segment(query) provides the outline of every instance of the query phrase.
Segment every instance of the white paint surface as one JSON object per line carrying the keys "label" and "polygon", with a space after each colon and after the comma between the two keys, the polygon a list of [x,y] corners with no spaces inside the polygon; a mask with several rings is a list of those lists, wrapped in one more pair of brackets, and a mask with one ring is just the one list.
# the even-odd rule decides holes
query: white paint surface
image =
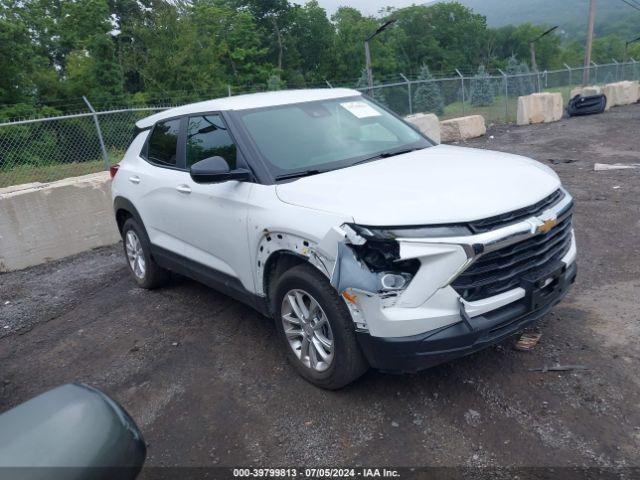
{"label": "white paint surface", "polygon": [[532,205],[559,188],[560,181],[553,171],[539,163],[520,156],[484,150],[441,145],[399,156],[303,178],[293,182],[276,185],[278,197],[284,202],[322,211],[348,214],[359,224],[387,226],[443,224],[478,220]]}

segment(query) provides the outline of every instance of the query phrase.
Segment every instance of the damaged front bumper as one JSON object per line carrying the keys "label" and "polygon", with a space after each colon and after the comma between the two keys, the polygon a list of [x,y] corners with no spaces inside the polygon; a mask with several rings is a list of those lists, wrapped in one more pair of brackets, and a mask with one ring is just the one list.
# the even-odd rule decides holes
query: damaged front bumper
{"label": "damaged front bumper", "polygon": [[[473,235],[457,235],[424,237],[419,235],[397,236],[393,239],[399,249],[393,253],[398,262],[417,262],[419,266],[410,273],[411,278],[402,289],[384,289],[381,280],[385,272],[373,269],[358,247],[379,239],[380,235],[395,234],[400,230],[376,232],[375,228],[343,226],[343,240],[338,243],[333,270],[329,276],[332,284],[344,298],[349,309],[364,352],[372,366],[389,371],[416,371],[481,349],[495,343],[535,322],[564,297],[576,274],[576,243],[571,225],[572,197],[564,190],[562,199],[541,213],[490,231]],[[454,282],[473,265],[481,269],[486,268],[480,260],[523,248],[532,243],[544,252],[554,248],[554,258],[544,255],[528,266],[526,275],[518,276],[518,283],[508,288],[497,289],[492,295],[469,297]],[[562,249],[557,249],[558,239],[554,235],[561,235]]]}
{"label": "damaged front bumper", "polygon": [[471,318],[464,312],[464,306],[461,307],[460,321],[422,334],[404,337],[375,337],[366,332],[357,332],[357,336],[364,354],[372,367],[388,372],[401,373],[416,372],[473,353],[500,342],[512,335],[534,324],[550,311],[552,307],[562,300],[575,280],[577,268],[574,261],[571,265],[565,266],[553,286],[544,292],[542,301],[532,298],[541,296],[535,290],[528,292],[526,296],[519,300],[492,311]]}

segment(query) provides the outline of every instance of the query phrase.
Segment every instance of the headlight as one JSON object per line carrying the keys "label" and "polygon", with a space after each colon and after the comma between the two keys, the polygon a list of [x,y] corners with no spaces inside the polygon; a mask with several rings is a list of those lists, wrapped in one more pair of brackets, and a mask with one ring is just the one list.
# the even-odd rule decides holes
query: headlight
{"label": "headlight", "polygon": [[375,273],[388,272],[392,273],[397,272],[403,272],[413,275],[419,269],[419,262],[414,260],[404,261],[400,260],[400,250],[398,242],[394,238],[374,233],[364,227],[348,225],[357,233],[366,240],[361,244],[350,244],[349,246],[355,253],[357,259],[365,264],[370,271]]}
{"label": "headlight", "polygon": [[371,227],[352,224],[347,224],[353,231],[365,240],[362,244],[350,244],[349,247],[355,252],[356,258],[364,264],[370,271],[378,274],[383,291],[400,290],[406,288],[420,268],[421,264],[420,260],[416,258],[401,260],[400,255],[400,248],[397,238],[432,238],[469,235],[472,233],[467,226],[462,225],[395,228],[389,228]]}

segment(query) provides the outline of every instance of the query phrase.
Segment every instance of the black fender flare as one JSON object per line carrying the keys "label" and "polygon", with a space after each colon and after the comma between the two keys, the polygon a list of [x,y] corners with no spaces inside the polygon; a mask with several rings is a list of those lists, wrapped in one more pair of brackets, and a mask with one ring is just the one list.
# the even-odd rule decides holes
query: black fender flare
{"label": "black fender flare", "polygon": [[[148,235],[145,227],[141,217],[139,213],[133,204],[127,199],[120,196],[114,197],[113,207],[114,205],[114,213],[117,221],[118,211],[125,211],[135,219],[142,228],[147,239],[149,241]],[[119,222],[117,222],[119,231],[122,234],[121,226]]]}

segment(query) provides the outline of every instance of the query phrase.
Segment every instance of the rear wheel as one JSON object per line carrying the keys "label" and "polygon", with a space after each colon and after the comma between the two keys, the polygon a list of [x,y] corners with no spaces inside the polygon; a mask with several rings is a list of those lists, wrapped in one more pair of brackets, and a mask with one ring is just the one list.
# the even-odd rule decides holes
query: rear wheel
{"label": "rear wheel", "polygon": [[166,282],[168,276],[168,272],[157,265],[150,252],[150,245],[143,229],[134,218],[128,218],[123,225],[122,234],[125,254],[130,271],[134,279],[139,286],[146,289],[151,289],[156,288],[162,285]]}
{"label": "rear wheel", "polygon": [[309,265],[300,265],[284,273],[275,286],[273,299],[276,312],[276,328],[285,345],[288,357],[295,368],[305,379],[320,387],[330,389],[338,389],[354,381],[368,369],[368,365],[358,345],[352,320],[344,302],[322,274]]}

